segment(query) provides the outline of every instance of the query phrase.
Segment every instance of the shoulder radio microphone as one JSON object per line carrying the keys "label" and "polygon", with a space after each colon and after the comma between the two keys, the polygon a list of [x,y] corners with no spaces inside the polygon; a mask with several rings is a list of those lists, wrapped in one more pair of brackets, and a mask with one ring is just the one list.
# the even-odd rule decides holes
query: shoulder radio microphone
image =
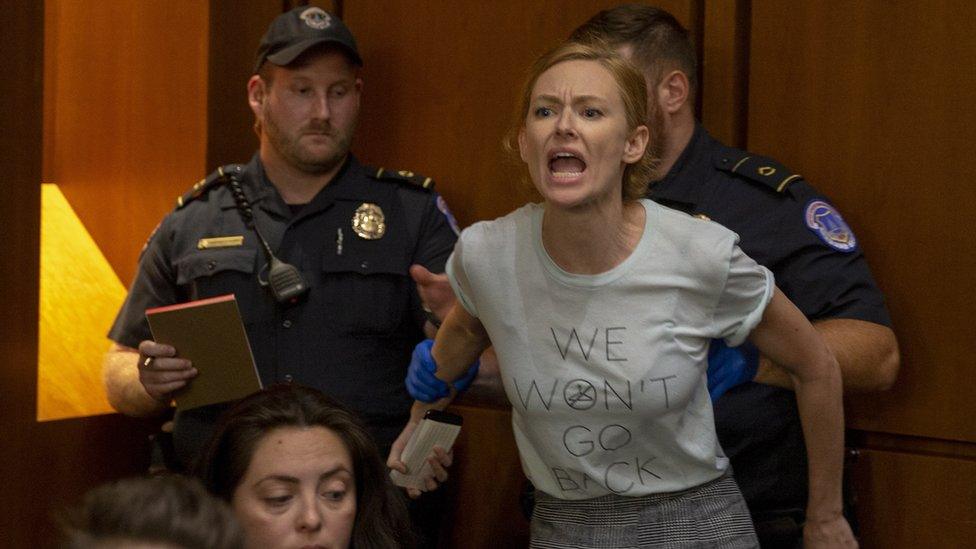
{"label": "shoulder radio microphone", "polygon": [[[237,208],[246,226],[254,232],[268,259],[267,263],[258,275],[258,280],[261,285],[268,288],[276,301],[283,304],[291,304],[296,302],[309,291],[309,287],[298,268],[280,260],[275,256],[270,246],[261,234],[254,219],[250,203],[247,199],[240,181],[241,167],[235,166],[231,169],[226,171],[222,168],[218,168],[219,175],[226,178]],[[261,274],[267,271],[267,279],[262,279]]]}

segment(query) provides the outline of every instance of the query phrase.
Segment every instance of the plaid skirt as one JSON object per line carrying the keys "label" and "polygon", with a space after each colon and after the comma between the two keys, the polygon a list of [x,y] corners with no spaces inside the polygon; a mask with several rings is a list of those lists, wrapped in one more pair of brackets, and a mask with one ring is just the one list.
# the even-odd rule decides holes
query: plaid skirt
{"label": "plaid skirt", "polygon": [[634,497],[611,495],[585,500],[565,500],[537,491],[531,526],[530,549],[601,548],[758,548],[759,544],[754,532],[747,506],[738,487],[729,473],[718,479],[685,491]]}

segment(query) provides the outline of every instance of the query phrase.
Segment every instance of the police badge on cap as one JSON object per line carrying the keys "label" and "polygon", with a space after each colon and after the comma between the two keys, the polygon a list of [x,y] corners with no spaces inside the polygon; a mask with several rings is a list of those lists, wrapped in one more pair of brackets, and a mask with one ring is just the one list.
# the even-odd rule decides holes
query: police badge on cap
{"label": "police badge on cap", "polygon": [[282,14],[273,20],[261,41],[258,49],[254,72],[258,72],[266,61],[279,66],[287,66],[309,49],[324,43],[336,44],[356,66],[363,66],[353,34],[340,19],[317,7],[300,6]]}
{"label": "police badge on cap", "polygon": [[299,16],[300,19],[304,21],[306,25],[314,29],[323,30],[327,28],[331,25],[332,19],[330,15],[319,7],[311,7],[302,12]]}

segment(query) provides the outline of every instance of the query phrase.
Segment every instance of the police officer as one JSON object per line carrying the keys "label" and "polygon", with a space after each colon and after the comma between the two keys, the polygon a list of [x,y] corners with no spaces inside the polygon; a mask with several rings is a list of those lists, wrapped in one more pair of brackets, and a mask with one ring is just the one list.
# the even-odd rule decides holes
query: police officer
{"label": "police officer", "polygon": [[[393,171],[364,166],[349,151],[359,112],[363,82],[358,73],[362,63],[354,38],[342,21],[316,7],[299,7],[274,19],[259,46],[254,74],[246,85],[261,148],[245,166],[225,166],[187,192],[154,232],[141,256],[138,272],[109,336],[115,342],[106,359],[106,384],[111,403],[122,413],[144,416],[168,409],[173,392],[191,383],[198,372],[170,346],[153,343],[144,314],[145,309],[224,294],[235,294],[262,383],[295,382],[323,390],[359,414],[385,453],[405,422],[412,402],[402,384],[413,346],[422,338],[425,316],[409,269],[440,273],[456,239],[456,226],[428,178],[405,171]],[[179,466],[190,467],[211,433],[220,405],[177,412],[173,438]],[[275,266],[292,265],[301,277],[276,277]]]}
{"label": "police officer", "polygon": [[[894,382],[899,365],[899,353],[884,300],[873,279],[855,235],[832,203],[804,180],[773,160],[723,145],[709,135],[694,119],[693,110],[697,71],[695,52],[686,30],[666,11],[646,5],[625,5],[600,12],[572,33],[573,40],[607,42],[641,67],[648,83],[650,126],[658,129],[661,180],[653,184],[648,194],[653,200],[720,223],[739,234],[741,249],[774,272],[778,287],[810,318],[840,363],[846,392],[886,389]],[[791,381],[784,371],[751,349],[729,349],[714,341],[709,364],[709,387],[714,400],[718,436],[733,465],[736,478],[749,505],[763,547],[795,547],[801,542],[805,520],[814,529],[817,517],[803,517],[806,504],[806,470],[805,453]]]}

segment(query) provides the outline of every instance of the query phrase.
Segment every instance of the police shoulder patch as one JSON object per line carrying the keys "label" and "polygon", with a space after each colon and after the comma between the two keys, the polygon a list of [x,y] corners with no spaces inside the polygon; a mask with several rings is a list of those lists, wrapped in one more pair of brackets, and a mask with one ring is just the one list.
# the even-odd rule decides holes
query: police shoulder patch
{"label": "police shoulder patch", "polygon": [[735,149],[728,148],[716,155],[714,161],[717,168],[722,171],[739,175],[751,181],[765,185],[778,193],[785,193],[791,184],[802,179],[801,175],[793,173],[781,164],[767,157],[751,154],[747,152]]}
{"label": "police shoulder patch", "polygon": [[437,194],[436,203],[437,208],[440,210],[447,220],[455,235],[460,235],[460,229],[455,217],[449,208],[445,199],[441,195]]}
{"label": "police shoulder patch", "polygon": [[836,208],[824,200],[820,199],[810,200],[804,210],[805,225],[826,244],[836,250],[849,253],[855,250],[857,246],[857,241],[855,236]]}
{"label": "police shoulder patch", "polygon": [[407,170],[392,170],[383,168],[379,168],[372,175],[376,179],[396,182],[409,185],[423,190],[432,191],[435,185],[434,181],[430,178]]}
{"label": "police shoulder patch", "polygon": [[204,179],[202,179],[195,184],[185,193],[176,199],[176,209],[181,209],[189,203],[226,182],[227,178],[231,173],[235,173],[240,174],[243,170],[243,165],[237,164],[229,164],[218,168]]}

